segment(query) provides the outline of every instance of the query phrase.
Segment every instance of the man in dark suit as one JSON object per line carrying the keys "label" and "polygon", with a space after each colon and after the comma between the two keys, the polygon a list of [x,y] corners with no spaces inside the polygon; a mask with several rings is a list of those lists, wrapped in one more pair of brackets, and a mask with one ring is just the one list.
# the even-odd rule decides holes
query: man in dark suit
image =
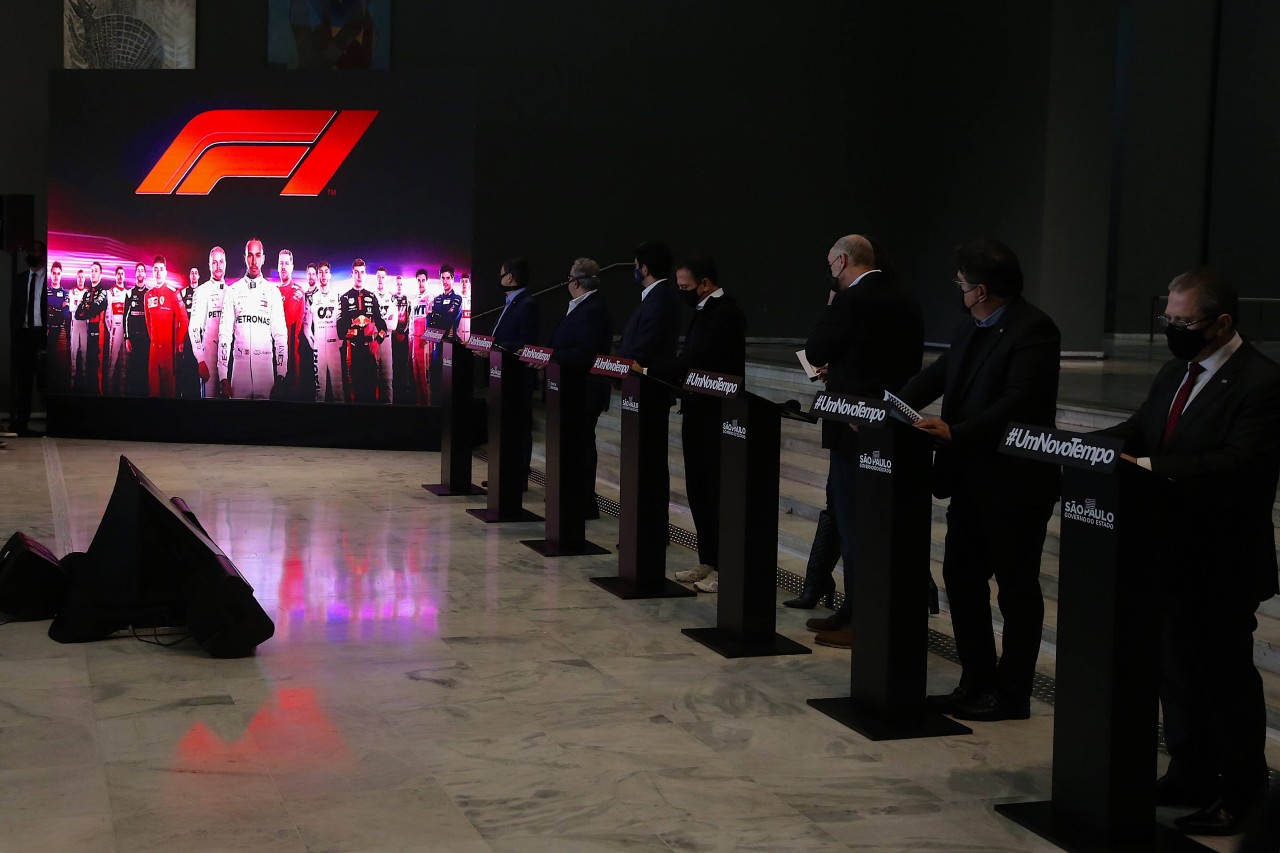
{"label": "man in dark suit", "polygon": [[[675,387],[681,387],[690,369],[736,376],[745,376],[745,317],[735,301],[720,287],[715,262],[707,256],[693,256],[677,267],[676,278],[680,296],[696,309],[680,355],[673,360],[638,368]],[[719,399],[695,393],[684,393],[682,397],[682,444],[685,463],[686,489],[697,535],[699,565],[693,569],[674,573],[677,581],[691,583],[701,592],[718,593],[720,455],[719,442],[722,427]]]}
{"label": "man in dark suit", "polygon": [[[676,358],[679,343],[681,312],[677,287],[670,277],[673,261],[670,249],[663,242],[651,241],[636,246],[634,257],[634,275],[636,283],[641,287],[640,301],[627,320],[617,350],[617,356],[642,365],[669,362]],[[665,526],[669,518],[670,481],[668,459],[646,460],[645,464],[660,467],[662,482],[660,487],[640,494],[643,503],[637,510],[647,517],[660,518]],[[672,394],[668,407],[674,404],[675,398]]]}
{"label": "man in dark suit", "polygon": [[[495,346],[502,350],[518,352],[527,344],[536,343],[539,334],[540,316],[538,303],[528,292],[529,267],[525,259],[515,258],[505,262],[500,268],[499,283],[505,294],[505,302],[491,333],[495,340]],[[522,403],[520,409],[512,414],[513,428],[518,430],[523,438],[522,457],[527,478],[531,458],[532,438],[532,395],[536,383],[531,370],[523,363],[520,368],[525,378],[527,392],[521,396]]]}
{"label": "man in dark suit", "polygon": [[1163,320],[1173,359],[1163,366],[1140,409],[1124,423],[1102,432],[1125,439],[1125,459],[1153,472],[1153,514],[1161,528],[1151,534],[1163,618],[1160,691],[1165,737],[1171,759],[1167,773],[1156,785],[1160,805],[1196,806],[1199,810],[1173,823],[1188,834],[1236,834],[1265,797],[1268,777],[1265,756],[1266,722],[1262,683],[1252,658],[1256,606],[1279,591],[1272,512],[1280,470],[1280,368],[1236,333],[1238,296],[1226,278],[1208,269],[1194,269],[1172,280]]}
{"label": "man in dark suit", "polygon": [[[837,291],[806,343],[806,358],[814,365],[825,365],[827,390],[882,400],[885,390],[897,391],[922,365],[924,329],[921,309],[894,276],[878,264],[877,252],[868,238],[854,234],[839,238],[828,252],[828,267]],[[855,475],[858,468],[857,433],[846,424],[824,420],[822,446],[830,450],[829,491],[844,563],[845,603],[837,613],[825,619],[809,619],[809,627],[820,632],[816,639],[819,644],[848,649],[852,641],[849,592],[852,588]],[[825,578],[806,577],[806,584],[819,598],[835,586],[828,572]]]}
{"label": "man in dark suit", "polygon": [[[571,298],[567,311],[553,332],[549,345],[554,351],[553,360],[560,364],[586,373],[591,367],[597,355],[608,353],[613,342],[607,305],[596,292],[600,282],[598,262],[580,257],[570,267],[568,288]],[[586,518],[600,518],[595,493],[597,463],[596,428],[600,415],[608,408],[610,393],[609,381],[596,376],[586,375],[584,421],[586,441],[581,449],[582,483],[585,490]]]}
{"label": "man in dark suit", "polygon": [[[956,331],[950,349],[910,381],[898,395],[917,410],[943,396],[941,418],[925,418],[915,425],[940,441],[934,463],[934,494],[949,498],[943,572],[957,648],[963,670],[959,686],[950,694],[928,698],[931,706],[964,720],[1027,719],[1043,620],[1043,600],[1038,576],[1047,523],[1060,492],[1057,468],[998,454],[999,442],[1009,421],[1048,427],[1055,423],[1061,336],[1053,320],[1022,297],[1023,275],[1016,255],[1000,242],[985,239],[957,247],[955,255],[957,298],[966,317]],[[993,575],[998,583],[998,601],[1004,621],[1003,653],[997,662],[991,616],[989,582]]]}
{"label": "man in dark suit", "polygon": [[[12,288],[10,317],[11,349],[12,400],[9,429],[20,436],[32,436],[29,426],[34,388],[40,371],[42,354],[46,348],[46,318],[45,302],[46,276],[44,252],[45,246],[42,242],[33,241],[27,253],[27,272],[18,274]],[[39,377],[43,388],[43,377]]]}
{"label": "man in dark suit", "polygon": [[641,301],[626,322],[618,347],[617,355],[644,364],[653,364],[674,359],[677,353],[681,312],[676,287],[670,279],[672,260],[671,252],[665,244],[658,242],[646,242],[636,248],[634,258],[634,274],[636,282],[641,288]]}

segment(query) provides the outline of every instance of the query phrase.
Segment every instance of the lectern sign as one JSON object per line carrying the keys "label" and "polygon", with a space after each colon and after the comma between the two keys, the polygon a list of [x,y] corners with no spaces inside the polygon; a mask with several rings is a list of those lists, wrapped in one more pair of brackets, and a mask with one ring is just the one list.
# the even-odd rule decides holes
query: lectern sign
{"label": "lectern sign", "polygon": [[1123,440],[1114,437],[1077,433],[1045,427],[1010,423],[999,451],[1009,455],[1062,466],[1074,467],[1097,472],[1108,473],[1114,470],[1123,446]]}
{"label": "lectern sign", "polygon": [[438,344],[443,340],[446,330],[444,329],[429,327],[423,330],[422,337],[433,344]]}
{"label": "lectern sign", "polygon": [[476,335],[471,335],[466,344],[466,348],[473,351],[483,353],[488,353],[493,347],[495,340],[492,336]]}
{"label": "lectern sign", "polygon": [[824,419],[857,424],[861,426],[883,426],[888,418],[889,411],[883,402],[869,401],[859,397],[835,392],[822,391],[816,395],[811,409],[812,414]]}
{"label": "lectern sign", "polygon": [[625,377],[630,373],[632,360],[613,357],[606,355],[598,355],[595,360],[590,370],[590,374],[620,379]]}
{"label": "lectern sign", "polygon": [[519,359],[522,362],[538,367],[544,366],[549,363],[554,352],[551,348],[532,345],[526,345],[521,349]]}
{"label": "lectern sign", "polygon": [[730,399],[735,398],[742,387],[743,377],[713,373],[696,370],[690,370],[687,375],[683,386],[684,390],[709,396]]}

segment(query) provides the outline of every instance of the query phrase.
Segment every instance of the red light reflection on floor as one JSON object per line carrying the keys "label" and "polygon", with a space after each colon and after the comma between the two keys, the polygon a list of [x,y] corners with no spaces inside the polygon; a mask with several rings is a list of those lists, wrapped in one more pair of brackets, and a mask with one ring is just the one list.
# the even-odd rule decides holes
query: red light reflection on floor
{"label": "red light reflection on floor", "polygon": [[229,742],[198,719],[177,744],[177,757],[183,765],[218,765],[261,758],[273,764],[287,763],[292,766],[328,765],[353,762],[353,756],[341,733],[318,703],[314,688],[279,689],[260,706],[244,732],[237,740]]}

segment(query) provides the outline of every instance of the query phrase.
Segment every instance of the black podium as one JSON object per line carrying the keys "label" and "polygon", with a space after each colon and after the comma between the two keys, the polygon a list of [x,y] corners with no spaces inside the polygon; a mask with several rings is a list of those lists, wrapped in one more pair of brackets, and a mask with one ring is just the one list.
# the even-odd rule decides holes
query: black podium
{"label": "black podium", "polygon": [[695,591],[666,578],[666,552],[668,541],[669,504],[668,433],[671,390],[655,380],[629,370],[630,361],[600,356],[591,372],[598,375],[622,377],[620,400],[621,439],[620,462],[618,576],[591,577],[590,581],[624,599],[635,599],[696,596]]}
{"label": "black podium", "polygon": [[[581,455],[583,446],[595,439],[587,430],[586,405],[587,371],[545,360],[546,399],[546,467],[545,538],[541,540],[521,540],[521,543],[546,556],[572,556],[606,554],[611,551],[586,540],[586,471]],[[522,360],[537,364],[541,359],[530,358],[528,352],[552,354],[550,349],[527,347]]]}
{"label": "black podium", "polygon": [[[812,649],[776,633],[779,470],[781,427],[780,406],[749,392],[738,391],[721,401],[721,490],[717,609],[716,627],[682,629],[682,633],[729,658],[812,653]],[[695,382],[686,381],[686,389],[699,390]],[[719,377],[720,382],[734,377]]]}
{"label": "black podium", "polygon": [[474,355],[459,342],[454,341],[442,342],[445,330],[427,329],[425,334],[437,346],[444,346],[441,361],[441,399],[432,403],[444,409],[441,429],[440,470],[441,482],[437,484],[423,484],[423,488],[438,496],[483,495],[486,491],[472,484],[472,449],[473,431],[471,422]]}
{"label": "black podium", "polygon": [[[524,450],[529,437],[520,433],[527,425],[523,423],[511,423],[511,413],[521,411],[529,405],[529,392],[524,365],[520,362],[518,353],[502,351],[494,347],[489,351],[488,439],[488,477],[487,504],[484,509],[468,509],[468,513],[488,523],[538,521],[543,518],[523,508],[522,499],[528,476],[525,467]],[[469,345],[476,343],[478,336],[473,336]]]}
{"label": "black podium", "polygon": [[851,649],[850,696],[808,700],[809,705],[874,741],[970,734],[972,729],[926,708],[929,568],[930,554],[932,442],[927,434],[891,417],[885,404],[825,390],[814,399],[813,414],[857,426],[858,467],[855,480],[854,566],[849,596],[854,640]]}
{"label": "black podium", "polygon": [[994,810],[1065,849],[1076,851],[1148,850],[1193,851],[1208,848],[1155,822],[1157,761],[1154,735],[1158,718],[1159,614],[1150,592],[1154,585],[1150,555],[1157,505],[1149,472],[1119,460],[1120,440],[1011,423],[1003,448],[1005,453],[1063,466],[1062,487],[1056,681],[1051,800],[997,805]]}

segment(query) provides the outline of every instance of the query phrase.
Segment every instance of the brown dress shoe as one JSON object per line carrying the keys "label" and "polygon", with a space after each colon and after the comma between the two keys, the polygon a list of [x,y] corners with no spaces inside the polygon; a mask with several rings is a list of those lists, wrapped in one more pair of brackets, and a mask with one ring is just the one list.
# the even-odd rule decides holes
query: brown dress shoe
{"label": "brown dress shoe", "polygon": [[851,649],[852,639],[852,633],[851,629],[846,627],[836,630],[820,632],[816,635],[815,641],[818,645],[847,650]]}
{"label": "brown dress shoe", "polygon": [[823,632],[836,631],[844,628],[848,626],[848,621],[843,614],[838,611],[827,617],[811,618],[806,621],[806,626],[809,630],[817,632]]}

